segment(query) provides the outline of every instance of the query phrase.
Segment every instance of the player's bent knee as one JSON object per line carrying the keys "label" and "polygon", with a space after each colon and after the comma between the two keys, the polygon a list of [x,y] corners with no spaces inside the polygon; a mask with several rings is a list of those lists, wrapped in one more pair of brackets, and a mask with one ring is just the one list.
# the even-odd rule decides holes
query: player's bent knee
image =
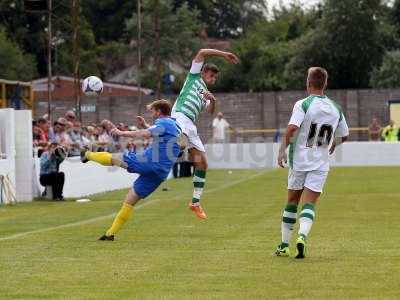
{"label": "player's bent knee", "polygon": [[111,158],[112,165],[120,167],[126,169],[128,168],[128,164],[123,160],[123,158],[122,154],[118,153],[114,153],[116,154],[112,154],[112,160]]}
{"label": "player's bent knee", "polygon": [[141,200],[141,197],[135,192],[133,188],[129,190],[128,193],[125,198],[124,202],[133,206],[134,205],[139,201]]}

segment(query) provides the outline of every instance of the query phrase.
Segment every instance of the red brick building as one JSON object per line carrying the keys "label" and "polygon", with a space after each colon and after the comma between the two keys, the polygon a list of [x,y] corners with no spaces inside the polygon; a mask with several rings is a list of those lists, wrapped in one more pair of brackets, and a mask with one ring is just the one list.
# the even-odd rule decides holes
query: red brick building
{"label": "red brick building", "polygon": [[[140,93],[143,99],[139,102],[139,88],[135,86],[117,83],[103,82],[103,91],[101,95],[91,97],[87,96],[79,89],[80,94],[82,118],[84,122],[98,122],[105,118],[112,119],[116,121],[125,121],[132,118],[132,112],[141,113],[147,100],[152,98],[153,91],[145,88],[140,88]],[[63,115],[68,110],[72,110],[75,108],[74,85],[74,78],[65,76],[54,76],[52,79],[51,89],[52,93],[51,110],[51,118],[54,119]],[[47,113],[48,101],[47,103],[48,84],[47,77],[31,81],[34,97],[34,117],[37,118]]]}
{"label": "red brick building", "polygon": [[[62,76],[53,76],[52,79],[52,99],[62,100],[74,98],[74,80],[72,77]],[[103,82],[104,87],[101,97],[120,97],[139,96],[139,87],[124,84],[105,82]],[[35,99],[40,100],[47,100],[47,90],[48,78],[40,78],[42,79],[33,80],[32,85]],[[153,91],[145,88],[141,88],[140,91],[142,95],[150,95]],[[81,97],[82,95],[83,97],[81,89],[80,90]],[[82,83],[82,79],[80,83]]]}

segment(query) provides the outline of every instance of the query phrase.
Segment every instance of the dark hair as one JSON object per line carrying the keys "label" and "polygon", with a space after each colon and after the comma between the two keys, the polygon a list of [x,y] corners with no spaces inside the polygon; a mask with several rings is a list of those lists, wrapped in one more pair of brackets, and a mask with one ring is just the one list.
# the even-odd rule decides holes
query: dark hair
{"label": "dark hair", "polygon": [[170,116],[172,107],[171,103],[167,100],[161,99],[162,100],[158,100],[154,101],[147,106],[148,108],[149,109],[154,108],[155,110],[159,110],[162,114],[166,116]]}
{"label": "dark hair", "polygon": [[47,119],[46,119],[42,117],[38,119],[37,123],[40,124],[47,123],[48,122]]}
{"label": "dark hair", "polygon": [[211,63],[207,63],[203,66],[202,71],[204,72],[211,71],[215,73],[219,73],[220,72],[219,69],[215,64]]}
{"label": "dark hair", "polygon": [[317,89],[321,89],[325,88],[327,83],[328,75],[327,71],[323,68],[319,67],[310,67],[308,71],[308,81],[309,85]]}

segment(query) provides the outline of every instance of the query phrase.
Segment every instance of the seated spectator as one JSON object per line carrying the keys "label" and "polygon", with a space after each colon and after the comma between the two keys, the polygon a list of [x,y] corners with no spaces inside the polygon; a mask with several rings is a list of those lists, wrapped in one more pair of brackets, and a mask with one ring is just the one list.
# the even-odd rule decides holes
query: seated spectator
{"label": "seated spectator", "polygon": [[79,156],[80,154],[80,150],[83,145],[82,136],[81,131],[82,133],[81,124],[78,120],[74,123],[70,122],[67,123],[67,133],[69,137],[71,143],[70,146],[68,153],[69,153],[69,156]]}
{"label": "seated spectator", "polygon": [[41,131],[41,140],[47,143],[49,142],[49,132],[50,124],[48,120],[44,118],[39,118],[37,122],[37,124]]}
{"label": "seated spectator", "polygon": [[73,125],[76,121],[76,117],[75,113],[71,110],[70,110],[66,112],[64,116],[64,117],[67,121],[73,123]]}
{"label": "seated spectator", "polygon": [[32,131],[33,145],[34,147],[38,147],[39,141],[40,141],[40,137],[41,133],[36,121],[32,121]]}
{"label": "seated spectator", "polygon": [[390,120],[389,125],[386,126],[382,131],[382,138],[387,142],[399,141],[398,140],[398,128],[393,120]]}
{"label": "seated spectator", "polygon": [[51,142],[56,143],[62,146],[67,148],[71,145],[71,141],[66,131],[66,127],[68,123],[66,119],[64,118],[60,118],[55,122],[54,123],[54,128],[53,126],[54,132],[54,137],[52,141],[51,139]]}
{"label": "seated spectator", "polygon": [[371,124],[370,123],[368,130],[369,128],[369,140],[372,141],[380,141],[380,135],[381,127],[379,123],[378,122],[377,118],[373,118]]}
{"label": "seated spectator", "polygon": [[47,147],[50,145],[49,138],[50,124],[47,119],[43,118],[39,118],[37,122],[39,137],[38,142],[37,140],[38,157],[40,157],[43,152],[47,150]]}
{"label": "seated spectator", "polygon": [[82,146],[84,146],[89,147],[92,142],[91,143],[90,135],[88,129],[88,127],[82,127],[81,137],[82,139]]}
{"label": "seated spectator", "polygon": [[96,127],[92,126],[87,126],[87,136],[85,136],[89,139],[90,143],[96,143],[98,140],[98,136],[96,132]]}
{"label": "seated spectator", "polygon": [[107,131],[106,124],[102,122],[103,123],[99,126],[97,126],[98,141],[97,142],[98,147],[98,151],[107,151],[112,152],[112,148],[113,140],[111,136],[109,135]]}
{"label": "seated spectator", "polygon": [[65,178],[64,173],[59,171],[59,167],[62,162],[65,158],[66,154],[65,150],[56,143],[51,143],[47,151],[43,153],[40,159],[40,184],[46,188],[45,193],[48,193],[47,187],[51,185],[52,191],[53,200],[63,200],[63,189]]}

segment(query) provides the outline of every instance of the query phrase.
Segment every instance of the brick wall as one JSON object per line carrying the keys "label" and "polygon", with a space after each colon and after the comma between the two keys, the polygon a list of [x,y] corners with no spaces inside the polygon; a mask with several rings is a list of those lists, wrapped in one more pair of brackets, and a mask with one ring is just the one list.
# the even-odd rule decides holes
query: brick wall
{"label": "brick wall", "polygon": [[[306,93],[302,91],[285,91],[281,92],[245,93],[216,94],[218,101],[217,111],[224,112],[225,117],[235,129],[285,128],[290,117],[293,106],[296,101],[305,97]],[[366,127],[374,115],[383,124],[387,124],[389,117],[389,109],[387,104],[389,100],[400,99],[400,89],[384,89],[380,90],[331,90],[327,92],[328,96],[338,102],[342,107],[350,127]],[[86,97],[82,99],[82,104],[92,104],[96,105],[96,111],[83,113],[83,119],[84,123],[98,122],[105,118],[118,122],[135,123],[134,117],[140,113],[149,116],[145,112],[145,104],[150,102],[155,98],[150,96],[144,96],[140,105],[137,97],[108,97],[90,98]],[[205,140],[209,139],[212,133],[211,128],[212,116],[203,113],[198,124],[200,136]],[[73,99],[63,101],[54,100],[52,104],[53,118],[60,116],[67,110],[72,109],[74,105]],[[46,113],[47,103],[43,100],[36,100],[35,118]],[[259,136],[272,139],[273,134],[247,134],[238,137],[240,139],[247,140],[252,137]],[[366,134],[354,134],[352,139],[366,139]],[[163,96],[173,102],[176,96]]]}

